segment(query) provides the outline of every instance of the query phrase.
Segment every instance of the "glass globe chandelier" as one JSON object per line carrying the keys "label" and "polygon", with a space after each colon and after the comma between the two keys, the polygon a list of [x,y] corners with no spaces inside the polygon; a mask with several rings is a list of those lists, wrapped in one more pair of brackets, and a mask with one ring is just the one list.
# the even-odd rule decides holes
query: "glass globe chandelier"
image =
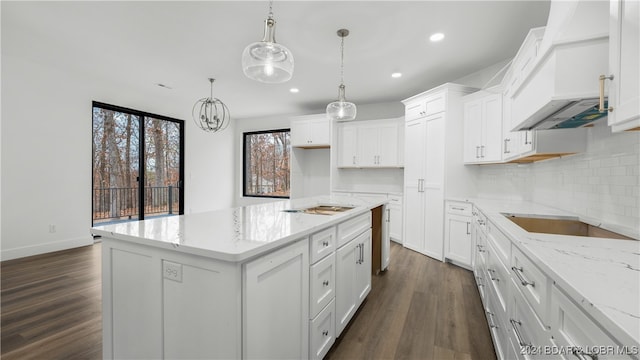
{"label": "glass globe chandelier", "polygon": [[293,74],[294,66],[294,59],[292,54],[285,46],[276,43],[275,36],[275,21],[272,10],[273,1],[270,1],[268,17],[265,21],[264,36],[262,41],[253,43],[247,46],[244,50],[242,56],[242,66],[244,74],[249,78],[264,83],[282,83],[290,80]]}
{"label": "glass globe chandelier", "polygon": [[213,83],[216,79],[210,78],[209,79],[211,86],[211,97],[199,99],[194,105],[192,111],[192,116],[197,126],[203,130],[209,132],[216,132],[224,130],[228,125],[230,121],[230,113],[228,107],[220,100],[213,97]]}
{"label": "glass globe chandelier", "polygon": [[357,110],[355,104],[346,101],[345,95],[344,74],[344,38],[349,35],[349,31],[346,29],[341,29],[337,31],[337,35],[341,38],[341,53],[340,82],[338,96],[338,100],[327,105],[326,112],[328,118],[332,120],[341,121],[355,120]]}

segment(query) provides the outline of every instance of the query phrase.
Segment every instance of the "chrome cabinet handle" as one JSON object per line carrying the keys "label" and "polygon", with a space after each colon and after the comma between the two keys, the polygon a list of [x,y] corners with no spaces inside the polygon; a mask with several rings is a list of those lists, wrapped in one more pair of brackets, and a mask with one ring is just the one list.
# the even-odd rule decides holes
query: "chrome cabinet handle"
{"label": "chrome cabinet handle", "polygon": [[328,280],[324,280],[326,281],[323,281],[323,286],[328,286],[329,285],[329,281]]}
{"label": "chrome cabinet handle", "polygon": [[522,324],[521,322],[513,319],[510,319],[510,321],[518,342],[521,347],[529,347],[532,345],[530,344],[525,342],[520,332],[519,327],[523,325]]}
{"label": "chrome cabinet handle", "polygon": [[594,354],[586,353],[582,350],[577,348],[573,348],[571,353],[577,358],[581,360],[589,360],[589,359],[593,360],[597,360],[598,358],[597,354]]}
{"label": "chrome cabinet handle", "polygon": [[387,209],[387,221],[389,224],[391,220],[390,209]]}
{"label": "chrome cabinet handle", "polygon": [[493,320],[493,316],[494,314],[489,311],[486,311],[487,315],[488,315],[489,323],[490,328],[498,328],[498,327]]}
{"label": "chrome cabinet handle", "polygon": [[479,158],[479,151],[480,147],[478,146],[476,146],[476,159]]}
{"label": "chrome cabinet handle", "polygon": [[327,241],[323,241],[322,244],[324,247],[328,247],[329,246],[329,242]]}
{"label": "chrome cabinet handle", "polygon": [[486,252],[486,250],[483,250],[483,246],[478,244],[477,247],[478,248],[478,252]]}
{"label": "chrome cabinet handle", "polygon": [[485,147],[483,144],[480,148],[481,152],[480,151],[481,156],[479,157],[483,158],[485,157],[484,153],[484,149]]}
{"label": "chrome cabinet handle", "polygon": [[[500,279],[496,277],[495,277],[492,275],[490,275],[490,279],[493,281],[499,282]],[[495,272],[495,270],[493,269],[487,269],[487,270],[490,274],[494,274]]]}
{"label": "chrome cabinet handle", "polygon": [[356,157],[354,154],[352,162],[354,166],[356,163]]}
{"label": "chrome cabinet handle", "polygon": [[464,208],[452,206],[451,209],[463,211],[465,210]]}
{"label": "chrome cabinet handle", "polygon": [[466,234],[468,235],[472,234],[470,232],[470,222],[467,222],[466,225],[467,225]]}
{"label": "chrome cabinet handle", "polygon": [[615,76],[611,75],[609,76],[601,75],[599,77],[599,83],[600,87],[599,94],[599,106],[598,110],[600,113],[609,112],[613,112],[614,108],[610,106],[607,108],[604,107],[604,86],[605,80],[613,80]]}
{"label": "chrome cabinet handle", "polygon": [[[532,141],[529,141],[528,138],[529,131],[525,131],[525,145],[533,144],[532,143]],[[533,138],[533,135],[532,136]]]}
{"label": "chrome cabinet handle", "polygon": [[325,330],[322,332],[323,336],[328,336],[329,332],[326,330]]}
{"label": "chrome cabinet handle", "polygon": [[523,269],[522,267],[518,268],[514,266],[511,268],[515,273],[522,285],[525,286],[529,285],[533,287],[535,287],[535,282],[531,282],[525,279],[521,273],[523,273]]}

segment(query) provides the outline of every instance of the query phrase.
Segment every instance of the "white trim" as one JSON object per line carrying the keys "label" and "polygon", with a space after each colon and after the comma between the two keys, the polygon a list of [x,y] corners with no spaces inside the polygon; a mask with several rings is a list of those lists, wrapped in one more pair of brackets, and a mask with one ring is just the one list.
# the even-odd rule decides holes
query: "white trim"
{"label": "white trim", "polygon": [[17,248],[11,249],[1,249],[0,258],[3,261],[52,252],[84,246],[91,245],[95,242],[90,235],[86,237],[81,237],[39,244]]}

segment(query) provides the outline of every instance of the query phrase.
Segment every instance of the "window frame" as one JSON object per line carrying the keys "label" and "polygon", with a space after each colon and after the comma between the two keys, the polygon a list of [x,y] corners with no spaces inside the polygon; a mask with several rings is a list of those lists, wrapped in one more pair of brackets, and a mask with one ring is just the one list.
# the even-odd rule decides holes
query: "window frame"
{"label": "window frame", "polygon": [[289,196],[264,195],[256,194],[247,194],[246,183],[247,185],[247,166],[246,162],[247,158],[246,154],[247,146],[247,137],[252,135],[285,132],[289,132],[289,165],[289,171],[291,171],[291,152],[293,148],[291,145],[291,128],[280,128],[280,129],[249,131],[242,133],[242,196],[250,198],[263,198],[286,199],[291,199],[291,187],[289,187]]}
{"label": "window frame", "polygon": [[[144,122],[145,118],[150,118],[177,123],[180,131],[180,166],[179,164],[180,177],[179,184],[180,182],[179,193],[180,199],[178,213],[177,215],[183,215],[185,207],[185,138],[186,124],[184,120],[178,119],[156,114],[101,102],[93,100],[91,108],[92,120],[93,122],[93,109],[96,107],[115,112],[126,113],[140,117],[139,135],[139,139],[144,139]],[[143,167],[144,161],[145,144],[142,140],[139,146],[139,166]],[[94,157],[93,141],[91,147],[92,151],[91,160],[92,161],[91,168],[91,188],[93,192],[94,185]],[[93,216],[94,212],[94,200],[92,194],[91,199],[91,222],[92,226],[96,226]],[[138,184],[145,184],[145,171],[139,171],[139,176]],[[135,221],[141,221],[145,219],[144,214],[144,206],[142,205],[139,214],[139,218]],[[140,191],[138,202],[144,205],[144,191]]]}

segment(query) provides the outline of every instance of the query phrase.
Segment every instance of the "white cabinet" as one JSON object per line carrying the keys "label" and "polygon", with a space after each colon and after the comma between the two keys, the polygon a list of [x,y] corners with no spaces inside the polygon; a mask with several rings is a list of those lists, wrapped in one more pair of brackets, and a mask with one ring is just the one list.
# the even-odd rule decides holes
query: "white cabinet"
{"label": "white cabinet", "polygon": [[[456,196],[467,191],[464,181],[463,146],[463,115],[461,98],[477,89],[447,83],[403,101],[406,115],[405,134],[404,212],[403,210],[404,230],[402,241],[404,246],[439,260],[444,260],[444,195]],[[433,114],[413,119],[408,113],[413,105],[422,102],[439,105],[429,108],[441,110]]]}
{"label": "white cabinet", "polygon": [[291,147],[310,148],[325,148],[330,146],[331,140],[331,121],[323,114],[291,120]]}
{"label": "white cabinet", "polygon": [[390,119],[388,120],[377,120],[342,123],[338,125],[338,167],[343,168],[390,168],[403,166],[403,140],[404,136],[401,119]]}
{"label": "white cabinet", "polygon": [[500,89],[493,89],[489,91],[482,90],[464,97],[464,142],[465,146],[464,155],[464,163],[476,163],[497,162],[502,161],[502,94]]}
{"label": "white cabinet", "polygon": [[336,336],[340,335],[364,299],[370,291],[371,287],[371,230],[369,229],[348,242],[337,250],[336,255]]}
{"label": "white cabinet", "polygon": [[446,92],[435,92],[426,96],[414,97],[405,101],[405,120],[408,121],[428,116],[444,111],[446,106]]}
{"label": "white cabinet", "polygon": [[396,241],[394,242],[402,243],[402,234],[403,216],[402,209],[403,205],[402,196],[394,195],[388,195],[389,202],[387,205],[387,219],[389,223],[389,235],[390,239]]}
{"label": "white cabinet", "polygon": [[445,230],[445,258],[451,260],[457,264],[469,269],[471,268],[471,260],[473,247],[472,238],[472,203],[452,201],[446,201],[446,207]]}
{"label": "white cabinet", "polygon": [[335,300],[333,300],[311,321],[310,330],[310,359],[323,359],[335,341],[336,334],[335,331],[335,322],[336,318],[335,313]]}
{"label": "white cabinet", "polygon": [[640,3],[636,0],[610,0],[609,47],[609,75],[613,76],[609,86],[609,106],[613,107],[613,111],[608,113],[608,122],[614,132],[629,130],[640,130],[640,14]]}
{"label": "white cabinet", "polygon": [[306,358],[309,354],[309,245],[308,240],[304,239],[244,265],[243,326],[243,358]]}

